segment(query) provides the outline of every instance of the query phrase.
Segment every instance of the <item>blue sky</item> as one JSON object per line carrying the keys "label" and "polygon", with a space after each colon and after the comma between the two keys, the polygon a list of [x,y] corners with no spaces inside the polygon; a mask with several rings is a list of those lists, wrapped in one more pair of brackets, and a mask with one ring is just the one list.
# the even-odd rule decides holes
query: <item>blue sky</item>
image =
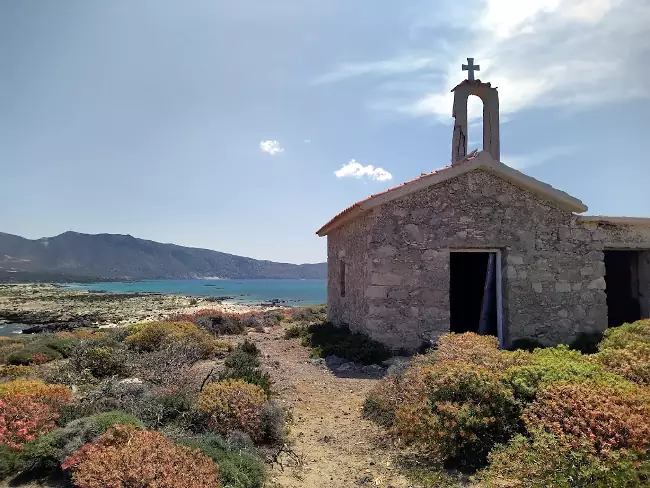
{"label": "blue sky", "polygon": [[[644,145],[650,131],[650,3],[639,0],[412,0],[405,2],[383,0],[187,0],[59,0],[55,2],[0,0],[0,230],[36,239],[70,230],[89,233],[114,232],[284,262],[314,262],[326,260],[326,242],[313,233],[332,216],[361,198],[449,163],[452,126],[450,89],[465,77],[459,66],[471,55],[482,66],[478,77],[499,87],[501,108],[501,160],[584,200],[591,214],[650,216],[650,157]],[[470,128],[470,147],[479,147],[480,120],[476,119]],[[469,106],[474,115],[481,111],[478,99]]]}

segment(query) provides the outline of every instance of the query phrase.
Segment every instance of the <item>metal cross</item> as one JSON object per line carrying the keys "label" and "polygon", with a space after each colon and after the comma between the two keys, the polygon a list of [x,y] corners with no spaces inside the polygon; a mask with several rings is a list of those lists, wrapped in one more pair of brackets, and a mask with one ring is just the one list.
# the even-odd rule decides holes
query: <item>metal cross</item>
{"label": "metal cross", "polygon": [[467,65],[463,64],[462,66],[462,70],[464,71],[468,71],[468,80],[472,81],[475,79],[474,75],[474,71],[480,71],[480,65],[474,65],[474,58],[467,58],[468,63]]}

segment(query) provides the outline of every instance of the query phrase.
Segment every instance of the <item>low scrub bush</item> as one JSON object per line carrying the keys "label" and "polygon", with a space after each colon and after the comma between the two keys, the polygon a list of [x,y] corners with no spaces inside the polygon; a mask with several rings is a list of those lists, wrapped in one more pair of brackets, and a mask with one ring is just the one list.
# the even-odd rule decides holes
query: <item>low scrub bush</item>
{"label": "low scrub bush", "polygon": [[0,379],[5,380],[14,380],[19,378],[23,378],[31,376],[34,372],[34,368],[29,366],[15,365],[0,365]]}
{"label": "low scrub bush", "polygon": [[315,305],[317,306],[301,307],[293,307],[285,309],[284,311],[287,321],[293,322],[314,323],[322,323],[327,321],[327,309],[326,305]]}
{"label": "low scrub bush", "polygon": [[378,383],[369,393],[364,402],[363,409],[363,417],[385,427],[391,427],[395,421],[395,413],[398,406],[402,401],[404,387],[401,376],[389,376],[381,379]]}
{"label": "low scrub bush", "polygon": [[261,352],[257,345],[253,342],[252,342],[247,339],[245,341],[239,344],[236,348],[236,350],[239,350],[247,354],[254,356],[260,356]]}
{"label": "low scrub bush", "polygon": [[650,344],[650,319],[645,319],[632,323],[627,323],[617,327],[610,328],[605,331],[603,340],[599,345],[599,350],[602,351],[606,349],[620,349],[624,348],[630,344],[639,342],[642,343]]}
{"label": "low scrub bush", "polygon": [[235,488],[262,488],[266,479],[264,462],[252,453],[245,450],[235,449],[224,439],[216,435],[208,435],[196,439],[188,438],[178,440],[183,444],[199,450],[209,457],[219,466],[220,476],[224,486]]}
{"label": "low scrub bush", "polygon": [[36,364],[69,357],[76,344],[75,340],[57,338],[52,335],[25,342],[25,344],[6,355],[6,362],[15,365],[23,365]]}
{"label": "low scrub bush", "polygon": [[284,334],[284,338],[287,339],[299,338],[306,337],[309,333],[309,329],[307,326],[299,324],[293,324],[285,329]]}
{"label": "low scrub bush", "polygon": [[4,364],[8,363],[10,356],[24,348],[25,343],[21,341],[4,340],[0,342],[0,363]]}
{"label": "low scrub bush", "polygon": [[508,445],[497,446],[489,455],[490,467],[478,476],[482,486],[491,487],[562,488],[633,488],[646,486],[650,478],[650,463],[631,452],[610,453],[605,457],[597,457],[586,444],[581,446],[566,438],[559,438],[546,432],[536,432],[530,437],[519,435],[514,437]]}
{"label": "low scrub bush", "polygon": [[531,430],[540,428],[559,437],[572,436],[578,449],[583,447],[583,443],[588,443],[596,454],[623,449],[645,454],[650,447],[650,393],[634,385],[627,387],[593,382],[577,383],[555,383],[540,391],[535,402],[526,409],[522,416],[527,427]]}
{"label": "low scrub bush", "polygon": [[197,410],[208,417],[210,427],[220,433],[225,434],[233,430],[239,430],[248,434],[254,439],[259,439],[261,435],[261,412],[266,400],[266,395],[261,387],[239,380],[226,380],[206,385],[198,397]]}
{"label": "low scrub bush", "polygon": [[504,373],[505,380],[514,390],[516,397],[524,402],[529,402],[533,400],[540,389],[558,381],[568,381],[579,382],[589,380],[595,380],[613,383],[624,383],[623,379],[607,372],[602,366],[588,359],[577,351],[572,351],[566,346],[559,346],[555,348],[539,349],[530,355],[529,364],[512,367]]}
{"label": "low scrub bush", "polygon": [[85,444],[92,441],[104,433],[110,428],[116,425],[131,425],[137,427],[143,427],[142,422],[133,416],[121,411],[111,411],[77,419],[34,440],[25,444],[23,452],[23,460],[33,470],[56,470],[66,458],[79,449]]}
{"label": "low scrub bush", "polygon": [[245,350],[252,350],[250,346],[240,345],[226,359],[224,363],[225,368],[219,375],[219,380],[225,380],[230,379],[237,380],[241,380],[260,387],[264,390],[266,396],[269,396],[271,392],[271,382],[270,375],[259,368],[260,364],[257,354],[249,354]]}
{"label": "low scrub bush", "polygon": [[608,371],[624,377],[638,384],[650,386],[650,343],[639,342],[633,342],[622,348],[603,348],[603,350],[591,356],[591,359]]}
{"label": "low scrub bush", "polygon": [[264,442],[272,444],[283,444],[286,440],[287,432],[286,421],[287,415],[283,407],[277,401],[269,400],[263,406],[260,415],[260,423],[261,437]]}
{"label": "low scrub bush", "polygon": [[313,348],[313,355],[319,357],[326,357],[330,355],[335,355],[349,360],[367,364],[379,363],[391,357],[391,351],[382,344],[361,333],[353,333],[346,327],[337,327],[329,323],[310,324],[307,334],[303,337],[302,345]]}
{"label": "low scrub bush", "polygon": [[158,432],[140,430],[132,426],[117,425],[109,430],[95,441],[84,446],[67,458],[62,465],[63,469],[71,471],[73,483],[80,488],[103,488],[107,487],[124,488],[130,487],[153,488],[216,488],[221,486],[218,466],[207,456],[198,450],[174,444]]}
{"label": "low scrub bush", "polygon": [[0,480],[3,480],[16,474],[24,469],[23,457],[21,451],[11,448],[4,444],[0,444]]}
{"label": "low scrub bush", "polygon": [[55,338],[60,339],[80,341],[83,340],[92,340],[92,341],[109,339],[107,332],[95,329],[77,329],[72,331],[66,331],[56,332],[54,335]]}
{"label": "low scrub bush", "polygon": [[24,444],[53,429],[58,416],[51,407],[46,404],[37,401],[33,398],[18,394],[13,395],[4,395],[0,400],[0,444],[15,450],[22,450]]}
{"label": "low scrub bush", "polygon": [[7,363],[13,365],[25,365],[40,364],[51,361],[62,359],[64,356],[59,352],[46,346],[34,345],[30,344],[11,353],[7,357]]}
{"label": "low scrub bush", "polygon": [[40,403],[47,405],[56,411],[68,404],[72,401],[72,391],[64,385],[54,385],[46,384],[39,380],[16,380],[4,383],[0,383],[0,398],[19,395]]}
{"label": "low scrub bush", "polygon": [[222,341],[218,341],[208,333],[190,322],[153,322],[155,323],[136,324],[124,341],[130,347],[138,351],[149,352],[159,351],[172,344],[180,344],[194,348],[200,359],[207,359],[224,352],[230,347]]}
{"label": "low scrub bush", "polygon": [[71,366],[78,371],[88,370],[95,378],[102,378],[110,376],[119,376],[123,377],[128,376],[129,371],[126,352],[119,348],[106,346],[100,346],[92,343],[87,346],[80,346],[75,350],[70,359]]}
{"label": "low scrub bush", "polygon": [[393,433],[430,455],[434,460],[447,462],[471,468],[483,465],[489,452],[495,444],[505,442],[518,431],[520,411],[511,389],[504,384],[497,374],[482,366],[458,362],[445,361],[432,365],[418,365],[406,372],[403,381],[403,401],[396,407]]}
{"label": "low scrub bush", "polygon": [[426,354],[423,359],[435,362],[446,361],[458,361],[485,366],[489,368],[503,370],[509,367],[524,364],[530,361],[530,355],[523,351],[508,351],[500,350],[498,346],[498,339],[493,336],[484,336],[473,333],[456,334],[452,333],[443,335],[439,338],[435,349]]}

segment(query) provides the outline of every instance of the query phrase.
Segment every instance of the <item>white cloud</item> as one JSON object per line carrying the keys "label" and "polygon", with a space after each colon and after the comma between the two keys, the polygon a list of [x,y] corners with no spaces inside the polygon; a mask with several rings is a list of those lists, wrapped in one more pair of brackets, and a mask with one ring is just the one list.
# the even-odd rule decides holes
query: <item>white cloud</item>
{"label": "white cloud", "polygon": [[[499,88],[502,115],[539,107],[559,107],[572,110],[597,106],[607,103],[650,96],[646,86],[650,73],[647,53],[650,49],[650,3],[633,0],[447,0],[435,3],[436,15],[424,10],[413,21],[417,34],[417,42],[431,45],[436,41],[441,48],[436,50],[436,59],[407,54],[400,57],[358,64],[348,64],[320,78],[332,82],[362,76],[378,78],[375,99],[369,106],[384,110],[392,110],[415,116],[433,115],[441,120],[450,121],[453,94],[449,91],[467,75],[460,70],[469,55],[482,67],[477,77]],[[441,18],[446,19],[445,10],[455,10],[450,4],[458,1],[463,4],[463,37],[456,39],[443,32],[458,32],[458,16],[451,15],[449,22],[454,29],[440,29]],[[470,118],[481,115],[481,105],[470,106]],[[423,52],[414,48],[413,53]]]}
{"label": "white cloud", "polygon": [[358,178],[367,177],[379,181],[387,181],[392,179],[392,174],[382,168],[376,168],[372,165],[364,166],[352,158],[352,160],[335,172],[336,178],[354,177]]}
{"label": "white cloud", "polygon": [[282,148],[279,142],[275,140],[269,140],[260,142],[260,147],[261,151],[267,153],[271,155],[275,155],[275,154],[284,152],[284,148]]}
{"label": "white cloud", "polygon": [[305,143],[309,144],[310,142],[311,144],[311,140],[309,139],[305,139],[304,142]]}

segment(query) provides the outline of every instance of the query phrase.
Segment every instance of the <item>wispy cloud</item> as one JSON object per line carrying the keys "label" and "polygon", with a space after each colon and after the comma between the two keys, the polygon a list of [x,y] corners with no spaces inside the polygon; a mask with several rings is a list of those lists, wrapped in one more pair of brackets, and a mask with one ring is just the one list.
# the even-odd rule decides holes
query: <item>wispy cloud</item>
{"label": "wispy cloud", "polygon": [[428,68],[432,68],[435,64],[437,60],[432,57],[428,57],[409,55],[408,56],[379,61],[358,63],[350,63],[344,64],[332,71],[318,77],[313,80],[313,84],[317,85],[338,82],[348,79],[366,75],[392,75],[410,73]]}
{"label": "wispy cloud", "polygon": [[260,142],[260,147],[261,151],[269,154],[273,155],[284,152],[284,149],[277,140],[268,140]]}
{"label": "wispy cloud", "polygon": [[570,146],[558,146],[523,154],[507,154],[501,157],[502,162],[516,169],[521,169],[539,165],[560,157],[565,157],[575,152],[577,148]]}
{"label": "wispy cloud", "polygon": [[387,181],[392,179],[392,174],[382,168],[376,168],[372,165],[364,166],[352,158],[346,165],[344,165],[334,173],[338,179],[339,178],[353,177],[358,178],[367,177],[379,181]]}
{"label": "wispy cloud", "polygon": [[[536,107],[560,106],[569,109],[579,109],[616,101],[650,96],[646,86],[650,70],[647,63],[640,62],[650,49],[650,3],[637,0],[462,0],[464,17],[463,38],[453,38],[457,29],[439,29],[446,10],[455,11],[450,0],[435,4],[436,15],[423,10],[413,22],[417,33],[414,40],[413,52],[422,53],[421,43],[432,45],[432,39],[445,48],[438,50],[435,59],[411,54],[384,60],[345,65],[320,77],[319,82],[340,82],[353,77],[375,77],[377,89],[371,107],[392,110],[415,116],[432,115],[449,122],[453,96],[449,90],[464,78],[460,68],[467,56],[473,56],[482,67],[478,77],[500,88],[502,115]],[[470,109],[470,117],[480,116],[480,104]],[[450,23],[459,22],[458,16],[451,15]],[[420,81],[426,77],[426,89]]]}

